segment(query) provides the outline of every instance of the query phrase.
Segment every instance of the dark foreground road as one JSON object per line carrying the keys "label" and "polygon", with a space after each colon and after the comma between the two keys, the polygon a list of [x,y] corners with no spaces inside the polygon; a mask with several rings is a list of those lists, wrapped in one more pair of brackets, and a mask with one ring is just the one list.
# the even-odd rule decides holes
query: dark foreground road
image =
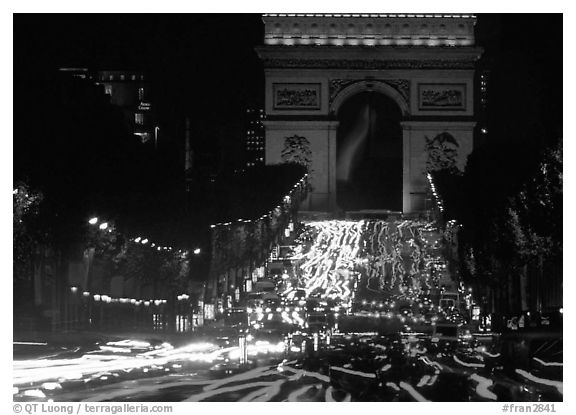
{"label": "dark foreground road", "polygon": [[75,346],[40,342],[36,344],[14,344],[13,396],[16,401],[337,401],[563,401],[562,365],[544,354],[519,363],[504,352],[507,347],[506,341],[487,339],[466,344],[434,340],[427,336],[397,334],[388,336],[368,335],[348,335],[332,336],[330,343],[320,342],[315,352],[310,343],[287,345],[281,342],[252,342],[248,348],[249,364],[239,366],[240,352],[235,338],[213,340],[201,339],[173,344],[159,340],[91,340]]}

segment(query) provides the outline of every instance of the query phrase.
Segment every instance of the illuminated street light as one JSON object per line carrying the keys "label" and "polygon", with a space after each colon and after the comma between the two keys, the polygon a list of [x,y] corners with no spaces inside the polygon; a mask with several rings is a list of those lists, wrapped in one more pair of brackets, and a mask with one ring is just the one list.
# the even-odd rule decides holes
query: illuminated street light
{"label": "illuminated street light", "polygon": [[105,222],[99,225],[99,229],[104,230],[108,228],[108,224],[109,223]]}
{"label": "illuminated street light", "polygon": [[139,243],[141,239],[141,237],[138,237],[134,239],[134,242]]}
{"label": "illuminated street light", "polygon": [[98,222],[98,218],[96,217],[91,218],[88,222],[89,224],[94,225]]}
{"label": "illuminated street light", "polygon": [[76,293],[78,289],[77,287],[73,286],[70,288],[72,293]]}
{"label": "illuminated street light", "polygon": [[148,243],[148,239],[144,239],[140,242],[143,244],[147,244]]}
{"label": "illuminated street light", "polygon": [[194,249],[193,253],[196,255],[199,255],[201,253],[201,249],[199,248],[195,248],[197,249]]}

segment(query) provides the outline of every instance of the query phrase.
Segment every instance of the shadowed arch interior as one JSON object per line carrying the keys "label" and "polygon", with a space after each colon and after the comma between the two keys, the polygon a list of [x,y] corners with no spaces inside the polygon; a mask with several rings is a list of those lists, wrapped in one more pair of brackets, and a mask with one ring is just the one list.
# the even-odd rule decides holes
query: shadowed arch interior
{"label": "shadowed arch interior", "polygon": [[400,108],[392,99],[381,93],[367,91],[356,94],[345,101],[338,112],[339,124],[337,135],[337,201],[339,208],[349,211],[367,209],[386,209],[396,211],[402,211],[402,176],[403,172],[401,114]]}

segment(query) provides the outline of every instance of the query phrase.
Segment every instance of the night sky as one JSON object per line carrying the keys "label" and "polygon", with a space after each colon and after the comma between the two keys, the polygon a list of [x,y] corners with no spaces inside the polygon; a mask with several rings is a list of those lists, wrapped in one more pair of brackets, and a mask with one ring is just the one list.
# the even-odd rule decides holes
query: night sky
{"label": "night sky", "polygon": [[[142,14],[135,15],[102,14],[96,15],[16,15],[14,35],[15,99],[16,107],[20,103],[21,91],[35,96],[30,80],[40,80],[43,74],[60,67],[85,67],[93,70],[114,69],[139,69],[149,73],[154,83],[154,103],[164,131],[172,138],[183,134],[184,116],[190,115],[194,141],[212,142],[215,138],[224,145],[238,142],[238,122],[246,106],[261,105],[263,98],[263,71],[253,47],[263,40],[263,25],[259,15]],[[226,158],[231,152],[227,148],[220,153]]]}
{"label": "night sky", "polygon": [[[134,230],[150,228],[152,222],[157,225],[159,238],[170,239],[171,227],[157,218],[174,204],[173,195],[182,189],[184,117],[191,118],[192,144],[199,159],[213,160],[215,170],[235,167],[243,140],[242,117],[247,107],[263,105],[264,70],[253,48],[263,43],[263,24],[260,16],[251,14],[219,15],[182,14],[140,15],[68,15],[14,15],[14,180],[24,179],[50,194],[70,211],[77,209],[79,221],[90,210],[106,209],[122,218]],[[477,25],[477,43],[486,49],[481,65],[493,68],[490,101],[488,151],[506,155],[506,166],[497,174],[526,173],[518,157],[509,157],[520,142],[533,142],[535,151],[557,139],[562,133],[562,15],[479,15]],[[140,149],[120,132],[105,106],[95,103],[83,109],[59,96],[62,82],[57,73],[58,67],[85,67],[92,70],[115,69],[135,69],[147,71],[152,78],[154,93],[153,103],[161,128],[162,151],[151,155]],[[199,213],[191,229],[199,228],[206,218]],[[104,173],[91,171],[89,165],[104,166]],[[127,189],[135,190],[131,202],[127,198]],[[103,122],[91,117],[90,113],[102,115]],[[203,197],[199,194],[195,206],[201,206]],[[85,172],[88,179],[75,172],[77,168]],[[173,214],[173,220],[187,213]],[[82,194],[82,204],[76,200]]]}

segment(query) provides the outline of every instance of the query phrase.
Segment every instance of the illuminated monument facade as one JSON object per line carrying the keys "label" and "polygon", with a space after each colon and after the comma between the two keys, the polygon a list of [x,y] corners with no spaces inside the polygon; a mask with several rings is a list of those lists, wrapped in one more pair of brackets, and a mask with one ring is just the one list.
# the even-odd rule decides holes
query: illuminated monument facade
{"label": "illuminated monument facade", "polygon": [[430,168],[430,149],[447,146],[453,162],[460,170],[464,168],[468,154],[472,151],[475,122],[474,102],[474,81],[475,63],[483,51],[475,46],[474,35],[475,16],[469,15],[400,15],[268,14],[263,17],[265,25],[265,44],[256,49],[265,66],[266,164],[296,162],[308,165],[313,191],[302,209],[313,211],[332,211],[385,210],[415,213],[424,210],[427,182],[426,173]]}

